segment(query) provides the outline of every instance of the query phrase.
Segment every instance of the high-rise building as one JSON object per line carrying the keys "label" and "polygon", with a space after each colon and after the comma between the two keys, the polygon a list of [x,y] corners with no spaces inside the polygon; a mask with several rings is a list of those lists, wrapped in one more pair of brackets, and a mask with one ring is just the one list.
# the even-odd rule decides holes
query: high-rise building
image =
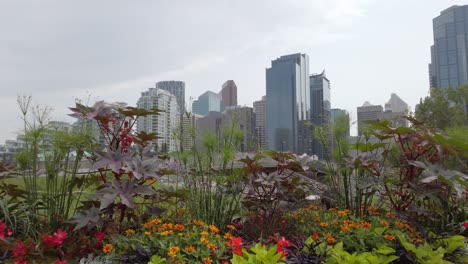
{"label": "high-rise building", "polygon": [[[331,117],[331,109],[330,82],[324,71],[320,74],[314,74],[310,76],[310,94],[311,118],[312,130],[313,132],[315,127],[320,127],[327,130],[328,137],[332,136],[329,130],[329,124]],[[326,159],[330,158],[330,151],[329,146],[323,146],[317,138],[313,137],[310,142],[311,142],[310,146],[311,150],[309,152],[316,155],[320,159]]]}
{"label": "high-rise building", "polygon": [[199,96],[198,100],[194,101],[192,104],[192,112],[199,115],[206,116],[212,111],[218,112],[222,111],[221,110],[222,103],[221,98],[218,94],[211,91],[208,91]]}
{"label": "high-rise building", "polygon": [[408,104],[404,101],[397,95],[394,92],[393,94],[392,92],[391,97],[387,103],[385,105],[385,111],[398,112],[406,112],[410,109],[409,108]]}
{"label": "high-rise building", "polygon": [[306,133],[306,129],[303,129],[310,118],[310,104],[309,69],[308,56],[305,54],[291,54],[279,58],[271,62],[271,67],[266,69],[266,89],[267,111],[267,140],[269,149],[279,151],[291,151],[297,153],[309,152],[304,147],[304,141],[310,141],[310,133]]}
{"label": "high-rise building", "polygon": [[363,133],[364,129],[366,126],[366,121],[376,120],[380,120],[382,117],[383,111],[383,107],[380,105],[373,105],[366,101],[361,107],[357,107],[358,130],[358,134],[360,137]]}
{"label": "high-rise building", "polygon": [[149,88],[148,90],[143,92],[137,103],[137,108],[150,109],[157,108],[164,111],[157,115],[152,115],[141,117],[137,120],[137,132],[143,131],[147,133],[156,133],[160,138],[155,140],[155,146],[158,150],[169,151],[174,151],[178,149],[178,141],[173,136],[174,131],[180,123],[180,118],[178,112],[178,108],[176,96],[167,91],[155,88]]}
{"label": "high-rise building", "polygon": [[157,82],[155,86],[158,90],[159,89],[167,91],[176,96],[179,112],[179,114],[183,114],[186,110],[185,101],[185,82],[181,81],[160,81],[162,82]]}
{"label": "high-rise building", "polygon": [[259,101],[255,101],[253,104],[254,113],[256,114],[256,123],[255,127],[256,143],[258,149],[267,149],[266,130],[266,111],[267,105],[266,100],[266,96],[263,96],[261,100]]}
{"label": "high-rise building", "polygon": [[221,97],[222,102],[225,109],[231,109],[236,107],[237,105],[237,87],[234,81],[232,80],[227,80],[222,86],[222,90],[218,93]]}
{"label": "high-rise building", "polygon": [[184,113],[184,114],[180,116],[181,123],[180,123],[178,134],[180,138],[179,139],[181,143],[181,150],[183,151],[190,150],[195,142],[193,141],[196,137],[196,127],[198,119],[202,117],[201,116],[191,113]]}
{"label": "high-rise building", "polygon": [[345,131],[342,136],[343,138],[347,138],[350,137],[350,130],[349,119],[349,115],[347,111],[342,109],[334,108],[335,109],[331,109],[331,121],[335,126],[340,119],[347,120]]}
{"label": "high-rise building", "polygon": [[433,25],[434,45],[431,46],[431,62],[429,65],[430,83],[432,88],[439,88],[446,89],[449,87],[457,87],[463,84],[468,84],[468,4],[461,6],[453,6],[441,12],[440,15],[433,19]]}

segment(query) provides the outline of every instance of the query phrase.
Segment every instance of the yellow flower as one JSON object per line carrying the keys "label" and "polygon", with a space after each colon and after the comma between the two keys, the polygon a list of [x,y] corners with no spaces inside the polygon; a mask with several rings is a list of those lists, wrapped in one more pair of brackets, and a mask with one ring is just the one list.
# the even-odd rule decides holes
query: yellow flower
{"label": "yellow flower", "polygon": [[199,234],[202,236],[207,236],[210,234],[206,231],[203,231]]}
{"label": "yellow flower", "polygon": [[210,264],[214,261],[210,260],[212,259],[208,257],[207,258],[203,258],[203,263],[206,264]]}
{"label": "yellow flower", "polygon": [[190,245],[191,246],[186,246],[185,249],[187,252],[194,252],[195,251],[195,247],[194,247]]}
{"label": "yellow flower", "polygon": [[395,237],[394,236],[390,234],[386,234],[385,236],[384,234],[384,238],[390,241],[395,240]]}
{"label": "yellow flower", "polygon": [[108,253],[112,252],[113,248],[112,244],[105,244],[103,247],[102,251],[105,253]]}
{"label": "yellow flower", "polygon": [[321,222],[319,225],[322,227],[328,227],[328,223],[324,222]]}
{"label": "yellow flower", "polygon": [[209,225],[209,228],[211,232],[216,234],[220,231],[219,230],[216,226],[212,225]]}
{"label": "yellow flower", "polygon": [[235,230],[236,229],[234,225],[227,225],[227,229],[228,228],[232,230]]}
{"label": "yellow flower", "polygon": [[175,246],[171,246],[169,249],[168,255],[172,258],[175,258],[177,254],[177,253],[180,249],[179,247]]}
{"label": "yellow flower", "polygon": [[207,244],[209,241],[207,238],[203,237],[201,239],[200,237],[200,242],[204,244]]}
{"label": "yellow flower", "polygon": [[134,235],[135,234],[135,230],[133,229],[127,229],[125,232],[125,233],[127,236]]}
{"label": "yellow flower", "polygon": [[173,231],[171,230],[167,231],[165,231],[160,233],[161,235],[162,236],[166,236],[174,234],[173,233]]}
{"label": "yellow flower", "polygon": [[151,232],[145,231],[144,234],[146,236],[150,236],[151,234]]}
{"label": "yellow flower", "polygon": [[178,234],[179,237],[182,237],[184,234],[180,232]]}

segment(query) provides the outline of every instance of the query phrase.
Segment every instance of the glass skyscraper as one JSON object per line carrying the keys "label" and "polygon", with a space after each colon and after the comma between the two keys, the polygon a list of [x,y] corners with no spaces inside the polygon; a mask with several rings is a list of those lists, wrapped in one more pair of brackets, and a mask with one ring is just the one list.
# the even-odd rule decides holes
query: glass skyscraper
{"label": "glass skyscraper", "polygon": [[429,64],[430,84],[431,88],[439,88],[446,89],[449,87],[457,87],[463,84],[468,84],[468,4],[461,6],[453,6],[441,12],[439,16],[433,19],[433,24],[434,44],[431,48],[431,63]]}
{"label": "glass skyscraper", "polygon": [[[314,74],[310,76],[310,96],[312,132],[315,127],[321,127],[325,129],[329,128],[329,123],[331,120],[331,103],[330,82],[324,71],[320,74]],[[320,159],[329,159],[330,150],[328,146],[323,146],[314,136],[311,141],[311,152],[316,155]],[[330,131],[328,131],[327,136],[331,137]]]}
{"label": "glass skyscraper", "polygon": [[199,96],[198,100],[194,101],[192,104],[192,112],[199,115],[206,116],[212,111],[221,112],[222,104],[221,96],[218,94],[211,91],[208,91]]}
{"label": "glass skyscraper", "polygon": [[267,135],[267,142],[269,150],[284,151],[291,151],[297,153],[309,152],[305,147],[304,141],[310,141],[310,133],[306,133],[305,125],[310,118],[310,100],[309,77],[309,57],[305,54],[291,54],[279,58],[271,62],[271,67],[266,69],[266,77],[267,127],[266,131]]}
{"label": "glass skyscraper", "polygon": [[178,106],[179,114],[181,114],[185,113],[186,109],[185,108],[185,82],[181,81],[161,81],[156,83],[155,88],[167,91],[176,96]]}

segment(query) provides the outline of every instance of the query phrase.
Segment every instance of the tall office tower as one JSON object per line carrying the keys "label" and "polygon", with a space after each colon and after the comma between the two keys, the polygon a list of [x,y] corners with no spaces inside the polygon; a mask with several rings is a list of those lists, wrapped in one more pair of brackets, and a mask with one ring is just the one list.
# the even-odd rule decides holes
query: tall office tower
{"label": "tall office tower", "polygon": [[308,55],[304,54],[291,54],[279,58],[271,62],[271,67],[266,69],[266,89],[267,111],[267,140],[269,149],[279,151],[291,151],[297,153],[310,152],[304,148],[305,142],[310,140],[310,134],[304,129],[310,118],[310,104],[309,71]]}
{"label": "tall office tower", "polygon": [[[327,130],[328,141],[330,141],[331,133],[329,130],[329,124],[331,117],[331,109],[330,86],[330,82],[324,71],[320,74],[314,74],[310,76],[310,98],[312,131],[314,131],[315,127],[320,127]],[[316,155],[320,159],[326,159],[330,158],[331,151],[330,146],[323,146],[314,136],[311,141],[311,153]]]}
{"label": "tall office tower", "polygon": [[222,89],[219,93],[219,96],[220,94],[225,109],[232,109],[236,107],[237,105],[237,87],[234,81],[232,80],[228,80],[222,85]]}
{"label": "tall office tower", "polygon": [[235,125],[236,128],[243,132],[243,136],[240,145],[237,150],[241,152],[251,151],[256,149],[255,142],[255,114],[252,107],[240,107],[233,109],[229,109],[223,112],[222,119],[223,127],[229,131],[231,125]]}
{"label": "tall office tower", "polygon": [[221,98],[218,94],[211,91],[208,91],[199,96],[198,100],[194,101],[192,104],[192,112],[199,115],[206,116],[212,111],[219,112],[221,111],[222,101],[221,103]]}
{"label": "tall office tower", "polygon": [[156,133],[160,138],[155,140],[156,147],[160,150],[165,151],[174,151],[179,148],[177,139],[173,137],[173,132],[179,126],[180,118],[178,112],[178,108],[176,96],[167,91],[155,88],[149,88],[148,90],[143,92],[137,103],[137,108],[150,109],[157,108],[165,111],[157,115],[152,115],[141,117],[137,120],[137,132],[143,131],[147,133]]}
{"label": "tall office tower", "polygon": [[257,148],[262,150],[267,149],[266,130],[266,109],[267,105],[266,100],[266,96],[263,96],[261,100],[259,101],[255,101],[253,104],[254,113],[256,114],[256,123],[255,127],[256,143]]}
{"label": "tall office tower", "polygon": [[155,86],[158,90],[159,89],[167,91],[176,96],[179,112],[179,114],[183,114],[186,110],[185,103],[185,82],[181,81],[160,81],[162,82],[157,82]]}
{"label": "tall office tower", "polygon": [[382,119],[383,109],[384,108],[380,105],[372,105],[368,102],[366,101],[361,107],[357,107],[358,129],[358,135],[361,136],[365,127],[366,127],[366,121],[374,120],[378,120]]}
{"label": "tall office tower", "polygon": [[198,120],[201,116],[191,113],[186,113],[180,116],[181,122],[180,126],[178,127],[179,131],[178,134],[180,138],[181,142],[181,150],[183,151],[190,150],[195,142],[194,143],[194,138],[196,131],[196,125]]}
{"label": "tall office tower", "polygon": [[439,88],[446,89],[449,87],[457,87],[463,84],[468,84],[468,4],[461,6],[453,6],[441,12],[439,16],[433,19],[433,23],[434,45],[431,46],[431,62],[429,65],[430,83],[432,88]]}

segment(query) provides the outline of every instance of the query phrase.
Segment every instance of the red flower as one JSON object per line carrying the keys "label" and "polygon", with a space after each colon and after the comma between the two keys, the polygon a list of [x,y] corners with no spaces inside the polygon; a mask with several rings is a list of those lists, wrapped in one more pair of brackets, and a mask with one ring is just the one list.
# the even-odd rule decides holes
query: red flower
{"label": "red flower", "polygon": [[7,236],[12,236],[13,234],[14,233],[10,230],[12,229],[7,229]]}
{"label": "red flower", "polygon": [[96,240],[101,242],[103,241],[105,237],[105,233],[101,231],[100,231],[96,233],[95,236]]}
{"label": "red flower", "polygon": [[56,259],[54,263],[55,264],[67,264],[66,260],[61,261],[58,259]]}
{"label": "red flower", "polygon": [[243,256],[242,247],[242,238],[240,237],[232,237],[231,240],[231,245],[232,253],[236,255]]}
{"label": "red flower", "polygon": [[27,252],[25,247],[23,243],[24,242],[18,242],[13,248],[13,255],[15,258],[18,257],[22,256],[26,256]]}
{"label": "red flower", "polygon": [[14,263],[15,264],[27,264],[27,261],[23,260],[22,258],[18,258]]}
{"label": "red flower", "polygon": [[54,234],[53,236],[47,235],[45,234],[42,238],[44,243],[46,244],[50,244],[56,246],[62,245],[64,241],[67,237],[67,232],[62,230],[60,227]]}
{"label": "red flower", "polygon": [[[468,221],[465,221],[463,225],[465,228],[468,228]],[[1,232],[1,231],[0,230],[0,232]]]}
{"label": "red flower", "polygon": [[284,247],[290,246],[290,241],[287,240],[283,237],[282,236],[280,240],[278,240],[277,245],[277,251],[278,253],[282,253],[282,258],[286,256],[288,255],[286,254],[288,253],[284,252]]}
{"label": "red flower", "polygon": [[313,234],[311,237],[314,241],[317,241],[319,238],[319,234],[316,232],[314,233]]}

